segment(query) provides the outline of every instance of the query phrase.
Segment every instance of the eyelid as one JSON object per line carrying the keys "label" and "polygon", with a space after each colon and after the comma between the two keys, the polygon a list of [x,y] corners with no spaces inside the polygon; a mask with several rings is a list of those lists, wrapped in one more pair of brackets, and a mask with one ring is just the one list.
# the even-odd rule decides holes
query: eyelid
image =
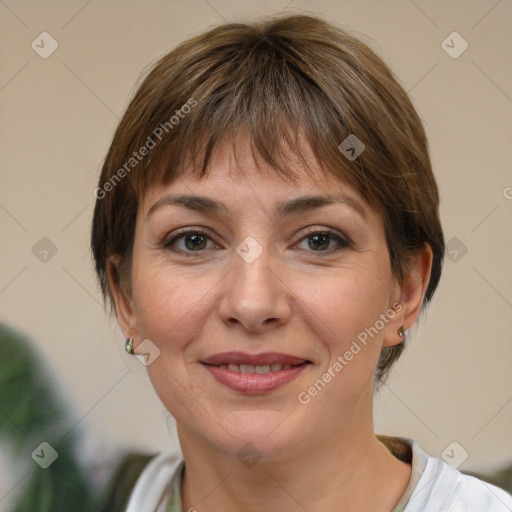
{"label": "eyelid", "polygon": [[326,233],[331,235],[335,237],[338,237],[348,244],[353,246],[353,241],[345,232],[338,229],[325,226],[326,227],[322,227],[315,224],[315,225],[308,226],[303,229],[306,231],[302,231],[299,240],[301,240],[306,236],[317,233]]}

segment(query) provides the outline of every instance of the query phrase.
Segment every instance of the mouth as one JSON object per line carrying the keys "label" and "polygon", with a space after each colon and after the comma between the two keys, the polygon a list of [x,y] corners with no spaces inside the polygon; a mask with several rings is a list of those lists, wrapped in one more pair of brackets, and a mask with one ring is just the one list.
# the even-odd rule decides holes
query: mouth
{"label": "mouth", "polygon": [[230,352],[215,355],[201,361],[200,362],[216,381],[230,389],[246,395],[263,394],[274,390],[292,381],[313,362],[293,355],[277,353],[250,354],[238,352]]}
{"label": "mouth", "polygon": [[282,370],[289,370],[293,367],[301,366],[303,364],[308,364],[305,362],[297,365],[285,364],[274,363],[276,364],[259,365],[241,364],[234,364],[232,363],[228,364],[214,365],[218,368],[223,369],[227,369],[233,372],[244,374],[253,374],[264,375],[273,372],[278,372]]}

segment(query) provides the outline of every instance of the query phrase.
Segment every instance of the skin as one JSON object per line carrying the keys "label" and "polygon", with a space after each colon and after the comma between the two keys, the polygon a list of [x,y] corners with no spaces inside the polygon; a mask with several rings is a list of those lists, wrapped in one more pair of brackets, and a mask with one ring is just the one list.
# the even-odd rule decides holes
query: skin
{"label": "skin", "polygon": [[[148,338],[160,349],[160,355],[147,369],[156,393],[175,419],[186,468],[182,485],[183,509],[238,511],[391,511],[405,490],[411,474],[411,466],[396,459],[375,437],[372,414],[374,372],[382,346],[393,346],[403,341],[396,331],[403,325],[410,327],[419,314],[430,275],[432,253],[429,246],[412,256],[410,273],[399,283],[391,271],[382,218],[354,189],[323,174],[307,148],[311,167],[318,172],[313,180],[296,161],[302,176],[292,187],[276,176],[264,176],[254,162],[247,137],[243,139],[235,162],[229,141],[222,144],[211,162],[211,173],[202,180],[194,180],[188,175],[171,183],[149,187],[137,213],[130,288],[119,286],[116,276],[118,257],[110,258],[109,274],[120,327],[126,337],[134,337],[134,346]],[[246,395],[223,386],[198,361],[214,354],[231,350],[258,353],[270,351],[296,355],[312,362],[296,379],[271,392],[260,395]],[[306,406],[296,398],[327,371],[365,328],[375,325],[378,318],[399,302],[395,315]],[[361,206],[362,214],[348,203],[337,203],[281,218],[273,213],[276,203],[305,195],[320,195],[336,192]],[[164,204],[147,215],[154,204],[169,193],[205,196],[224,203],[227,215],[201,213],[176,205]],[[250,264],[235,251],[244,238],[255,238],[263,252]],[[262,457],[253,467],[244,466],[236,454],[247,442],[253,443]],[[189,235],[164,248],[181,227],[197,228],[209,234],[194,244]],[[334,236],[316,242],[312,233],[329,229],[352,242],[339,244]],[[236,172],[242,165],[248,177]]]}

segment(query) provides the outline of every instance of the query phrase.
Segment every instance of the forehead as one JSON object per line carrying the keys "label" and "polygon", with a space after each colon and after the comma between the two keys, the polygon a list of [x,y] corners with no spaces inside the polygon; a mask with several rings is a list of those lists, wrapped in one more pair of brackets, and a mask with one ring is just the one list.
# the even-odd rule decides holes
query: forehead
{"label": "forehead", "polygon": [[360,204],[365,208],[369,206],[363,197],[343,179],[342,170],[338,178],[321,168],[306,140],[300,146],[300,154],[289,148],[286,152],[286,167],[292,176],[285,176],[266,162],[254,152],[249,136],[244,136],[235,141],[226,139],[219,146],[212,156],[205,176],[198,177],[190,165],[179,177],[164,183],[154,183],[147,188],[141,205],[144,217],[159,198],[170,193],[207,196],[214,197],[226,204],[244,201],[256,196],[260,199],[261,204],[272,204],[280,199],[308,195],[333,195],[337,194]]}

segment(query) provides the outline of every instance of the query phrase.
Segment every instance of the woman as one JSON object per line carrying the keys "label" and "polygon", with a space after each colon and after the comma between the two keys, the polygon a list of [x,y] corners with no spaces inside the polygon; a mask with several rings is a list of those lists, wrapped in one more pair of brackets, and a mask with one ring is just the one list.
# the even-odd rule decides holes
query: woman
{"label": "woman", "polygon": [[147,465],[129,498],[128,511],[269,511],[404,511],[479,510],[512,510],[512,496],[427,454],[411,439],[375,435],[372,416],[373,393],[402,352],[407,332],[431,298],[440,279],[444,242],[438,214],[438,195],[422,124],[411,103],[387,66],[365,45],[347,33],[315,17],[295,15],[253,24],[226,24],[183,43],[159,61],[140,86],[119,125],[101,173],[92,229],[92,250],[104,296],[110,300],[130,351],[144,362],[157,394],[175,419],[183,458],[158,456]]}

